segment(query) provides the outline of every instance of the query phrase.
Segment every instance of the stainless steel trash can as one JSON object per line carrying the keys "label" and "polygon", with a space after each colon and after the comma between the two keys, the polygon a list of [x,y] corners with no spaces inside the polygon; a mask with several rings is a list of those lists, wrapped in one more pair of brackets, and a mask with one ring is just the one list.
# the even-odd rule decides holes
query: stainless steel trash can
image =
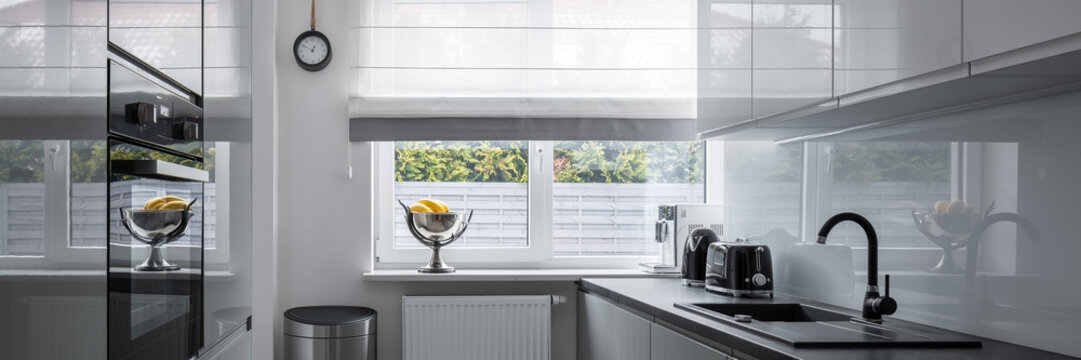
{"label": "stainless steel trash can", "polygon": [[372,309],[364,307],[340,306],[311,306],[288,309],[284,314],[285,355],[287,360],[376,360],[376,312]]}

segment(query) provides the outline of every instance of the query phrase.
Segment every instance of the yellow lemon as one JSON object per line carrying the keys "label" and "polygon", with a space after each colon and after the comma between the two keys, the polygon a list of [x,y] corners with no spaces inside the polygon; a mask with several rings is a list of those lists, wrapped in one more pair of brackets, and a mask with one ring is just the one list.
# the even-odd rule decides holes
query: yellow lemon
{"label": "yellow lemon", "polygon": [[441,201],[436,199],[432,199],[432,201],[436,203],[442,208],[442,212],[449,212],[449,208],[445,203]]}
{"label": "yellow lemon", "polygon": [[163,197],[158,197],[148,200],[144,205],[144,209],[146,209],[150,210],[155,209],[160,206],[167,202]]}
{"label": "yellow lemon", "polygon": [[432,212],[446,212],[448,207],[440,201],[431,199],[422,199],[418,201],[417,200],[417,204],[422,204],[428,208]]}
{"label": "yellow lemon", "polygon": [[935,203],[933,208],[935,213],[946,213],[950,204],[950,202],[945,200],[942,200]]}
{"label": "yellow lemon", "polygon": [[164,204],[157,209],[162,210],[181,210],[186,209],[187,205],[184,201],[169,201]]}
{"label": "yellow lemon", "polygon": [[954,200],[949,203],[946,213],[951,214],[960,214],[963,210],[966,205],[962,200]]}
{"label": "yellow lemon", "polygon": [[413,212],[433,212],[430,208],[425,205],[421,203],[416,203],[410,206],[410,211]]}

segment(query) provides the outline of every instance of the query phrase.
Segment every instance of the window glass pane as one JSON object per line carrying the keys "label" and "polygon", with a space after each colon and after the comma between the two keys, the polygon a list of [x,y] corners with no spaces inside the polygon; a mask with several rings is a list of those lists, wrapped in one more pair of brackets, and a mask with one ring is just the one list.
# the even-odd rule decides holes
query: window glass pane
{"label": "window glass pane", "polygon": [[45,185],[44,180],[44,145],[42,141],[11,140],[0,140],[0,256],[8,255],[39,256],[44,254]]}
{"label": "window glass pane", "polygon": [[[819,218],[823,221],[830,215],[841,212],[855,212],[865,216],[872,222],[878,234],[880,247],[937,247],[920,233],[913,219],[913,211],[926,212],[932,209],[937,201],[951,200],[950,185],[950,154],[949,143],[941,142],[860,142],[827,144],[831,153],[829,174],[832,210],[830,214],[820,214]],[[844,243],[855,246],[866,246],[865,234],[857,225],[846,222],[831,231],[829,243]]]}
{"label": "window glass pane", "polygon": [[106,218],[107,212],[106,169],[106,144],[104,140],[76,140],[70,142],[70,162],[71,192],[70,205],[71,247],[104,247],[106,243]]}
{"label": "window glass pane", "polygon": [[394,247],[399,248],[419,248],[423,247],[410,233],[404,221],[404,211],[396,201],[409,205],[424,198],[441,200],[448,205],[450,211],[474,210],[474,215],[465,236],[448,246],[458,248],[483,247],[490,248],[527,246],[528,166],[527,141],[493,142],[441,142],[399,142],[395,144],[395,178],[394,189],[395,233]]}
{"label": "window glass pane", "polygon": [[701,142],[622,142],[600,141],[562,141],[555,143],[553,155],[553,253],[560,256],[575,255],[655,255],[660,251],[653,234],[658,205],[672,203],[704,203],[704,148]]}
{"label": "window glass pane", "polygon": [[724,155],[724,191],[726,239],[747,238],[780,245],[797,241],[800,234],[801,187],[803,175],[803,150],[800,144],[776,145],[772,142],[729,141],[723,143]]}

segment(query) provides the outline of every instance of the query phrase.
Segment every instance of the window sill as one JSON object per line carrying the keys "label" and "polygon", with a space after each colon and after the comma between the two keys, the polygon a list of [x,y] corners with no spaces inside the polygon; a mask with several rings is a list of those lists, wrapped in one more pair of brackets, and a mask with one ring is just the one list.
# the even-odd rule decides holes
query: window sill
{"label": "window sill", "polygon": [[407,270],[376,270],[364,273],[362,278],[366,281],[576,281],[586,277],[593,278],[676,278],[679,274],[658,274],[648,273],[635,269],[461,269],[453,273],[435,274],[418,272],[414,269]]}
{"label": "window sill", "polygon": [[[41,281],[50,279],[59,280],[65,280],[79,278],[106,277],[106,272],[103,270],[62,270],[40,269],[2,269],[0,272],[0,278],[6,280],[23,278],[29,280]],[[211,278],[223,278],[232,277],[237,275],[229,271],[219,271],[209,270],[204,272],[204,277]]]}

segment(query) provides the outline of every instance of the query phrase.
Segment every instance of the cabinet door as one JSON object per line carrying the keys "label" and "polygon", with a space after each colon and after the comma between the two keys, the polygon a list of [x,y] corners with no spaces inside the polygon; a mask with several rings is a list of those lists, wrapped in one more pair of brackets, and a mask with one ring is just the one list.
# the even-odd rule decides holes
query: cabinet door
{"label": "cabinet door", "polygon": [[251,360],[251,331],[245,331],[241,338],[231,345],[225,350],[209,359],[210,360]]}
{"label": "cabinet door", "polygon": [[206,48],[205,121],[204,125],[206,164],[213,169],[211,181],[205,185],[207,200],[202,203],[204,208],[205,240],[204,261],[208,272],[204,277],[204,346],[213,346],[237,328],[246,324],[246,319],[251,315],[252,293],[252,221],[252,206],[251,131],[252,127],[250,77],[251,71],[251,0],[217,0],[205,2]]}
{"label": "cabinet door", "polygon": [[579,292],[578,323],[578,350],[577,358],[581,360],[650,360],[650,321],[629,312],[596,296]]}
{"label": "cabinet door", "polygon": [[833,57],[832,32],[832,0],[754,0],[752,24],[753,58],[753,111],[755,118],[796,109],[825,101],[832,97],[832,66]]}
{"label": "cabinet door", "polygon": [[1081,1],[1071,0],[964,0],[964,61],[969,61],[1068,35],[1081,32],[1081,22],[1077,19],[1081,11]]}
{"label": "cabinet door", "polygon": [[203,2],[188,0],[133,0],[127,1],[109,0],[109,41],[115,44],[171,77],[197,93],[202,94]]}
{"label": "cabinet door", "polygon": [[721,352],[668,329],[663,326],[654,323],[651,324],[650,351],[650,358],[654,360],[669,359],[694,360],[724,360],[732,358]]}
{"label": "cabinet door", "polygon": [[751,27],[752,13],[751,0],[712,0],[698,2],[698,21],[700,29],[698,40],[698,80],[697,131],[700,133],[735,124],[752,118],[752,79],[751,60],[752,56]]}
{"label": "cabinet door", "polygon": [[834,80],[834,94],[838,96],[955,65],[961,64],[961,0],[834,0]]}

